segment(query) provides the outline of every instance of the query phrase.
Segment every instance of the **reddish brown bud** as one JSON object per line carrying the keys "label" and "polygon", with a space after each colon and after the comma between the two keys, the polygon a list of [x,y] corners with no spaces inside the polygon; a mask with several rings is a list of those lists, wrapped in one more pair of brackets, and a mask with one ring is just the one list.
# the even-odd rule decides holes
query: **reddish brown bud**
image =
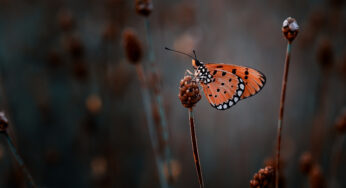
{"label": "reddish brown bud", "polygon": [[136,0],[136,9],[137,13],[141,15],[146,16],[146,17],[150,15],[153,9],[153,5],[151,0]]}
{"label": "reddish brown bud", "polygon": [[302,154],[300,158],[300,169],[304,174],[308,174],[311,169],[311,168],[313,164],[313,160],[312,156],[310,152],[306,152]]}
{"label": "reddish brown bud", "polygon": [[201,98],[201,96],[199,92],[199,88],[197,82],[193,80],[191,76],[186,76],[181,80],[180,85],[179,99],[180,99],[183,106],[187,108],[192,108]]}
{"label": "reddish brown bud", "polygon": [[323,68],[327,68],[331,67],[334,61],[334,57],[333,52],[332,45],[329,39],[324,39],[320,44],[318,48],[317,54],[317,58],[319,62],[322,67]]}
{"label": "reddish brown bud", "polygon": [[309,179],[310,187],[313,188],[325,188],[326,186],[326,184],[324,176],[321,169],[318,165],[314,165],[311,170],[309,174]]}
{"label": "reddish brown bud", "polygon": [[103,31],[102,36],[103,40],[110,40],[110,41],[115,39],[117,31],[118,31],[118,29],[114,23],[108,23],[105,27]]}
{"label": "reddish brown bud", "polygon": [[298,33],[299,29],[299,27],[295,19],[290,17],[289,17],[285,20],[284,20],[282,28],[282,31],[286,39],[290,42],[292,42],[296,37]]}
{"label": "reddish brown bud", "polygon": [[127,57],[129,61],[130,62],[134,64],[138,64],[140,61],[142,57],[142,45],[140,41],[134,31],[130,29],[126,29],[123,33],[123,44],[125,51]]}
{"label": "reddish brown bud", "polygon": [[343,114],[341,114],[338,118],[336,122],[336,127],[340,134],[341,133],[345,133],[346,131],[346,113],[344,110]]}
{"label": "reddish brown bud", "polygon": [[70,37],[69,39],[68,37],[67,44],[67,49],[73,58],[81,58],[84,54],[84,47],[82,41],[77,37]]}
{"label": "reddish brown bud", "polygon": [[274,169],[272,166],[266,166],[265,168],[261,169],[255,174],[254,175],[252,180],[250,180],[250,187],[255,188],[259,187],[264,188],[270,187],[269,186],[273,181],[275,176]]}
{"label": "reddish brown bud", "polygon": [[71,30],[74,26],[74,22],[75,23],[73,18],[70,12],[66,10],[62,10],[62,12],[61,10],[58,16],[58,20],[59,24],[62,29],[62,30],[67,31]]}
{"label": "reddish brown bud", "polygon": [[8,125],[8,121],[4,113],[5,112],[0,112],[0,132],[5,132],[7,129]]}

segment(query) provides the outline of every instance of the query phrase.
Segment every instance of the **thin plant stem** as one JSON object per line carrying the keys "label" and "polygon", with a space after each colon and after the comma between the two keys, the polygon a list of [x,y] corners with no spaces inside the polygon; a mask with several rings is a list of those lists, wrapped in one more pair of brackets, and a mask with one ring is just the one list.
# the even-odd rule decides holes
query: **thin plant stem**
{"label": "thin plant stem", "polygon": [[283,122],[284,108],[286,91],[287,79],[288,75],[290,58],[291,50],[291,42],[288,42],[287,47],[285,62],[284,71],[282,82],[282,86],[280,103],[279,116],[278,120],[277,137],[277,146],[276,157],[275,182],[275,187],[278,188],[279,186],[280,166],[280,156],[281,142],[282,126]]}
{"label": "thin plant stem", "polygon": [[330,163],[329,170],[329,176],[328,180],[330,181],[334,181],[337,177],[337,172],[338,168],[340,165],[340,160],[342,155],[344,140],[345,140],[345,136],[344,135],[340,135],[340,137],[337,137],[335,142],[332,146],[331,155],[329,165]]}
{"label": "thin plant stem", "polygon": [[[165,143],[164,150],[164,157],[166,161],[168,173],[169,177],[172,177],[172,171],[171,166],[169,163],[171,159],[171,150],[169,146],[169,133],[168,126],[166,118],[165,111],[163,104],[163,99],[161,95],[159,88],[158,91],[153,91],[154,97],[157,105],[160,118],[160,123],[162,131],[162,136]],[[155,74],[158,75],[158,72],[157,67],[155,63],[155,52],[154,54],[152,35],[150,27],[150,22],[148,18],[145,19],[146,31],[146,35],[148,44],[149,52],[149,59],[151,74]],[[154,83],[157,84],[159,83]]]}
{"label": "thin plant stem", "polygon": [[195,129],[194,118],[192,108],[189,108],[189,118],[190,126],[191,138],[193,153],[194,160],[198,177],[199,183],[201,188],[204,188],[204,183],[203,178],[202,171],[199,158],[198,150],[197,137],[196,139]]}
{"label": "thin plant stem", "polygon": [[146,78],[144,73],[142,64],[137,64],[136,67],[137,74],[139,78],[141,85],[142,100],[144,104],[145,111],[148,127],[151,144],[154,152],[156,164],[158,170],[158,174],[161,188],[168,188],[168,183],[166,179],[164,174],[163,161],[159,154],[159,152],[157,134],[154,124],[153,118],[151,114],[152,113],[152,109],[150,99],[150,95],[146,82]]}
{"label": "thin plant stem", "polygon": [[11,151],[15,159],[22,171],[24,173],[28,180],[31,187],[36,188],[37,188],[37,186],[28,170],[25,165],[24,162],[18,153],[16,147],[15,147],[11,138],[8,134],[7,132],[3,132],[3,133],[6,138],[6,140]]}

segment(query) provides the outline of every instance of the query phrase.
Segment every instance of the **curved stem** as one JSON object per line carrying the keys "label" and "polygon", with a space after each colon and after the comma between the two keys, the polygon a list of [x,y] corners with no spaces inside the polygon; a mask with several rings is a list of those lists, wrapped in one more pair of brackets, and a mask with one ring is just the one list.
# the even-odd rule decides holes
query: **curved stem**
{"label": "curved stem", "polygon": [[200,163],[198,151],[198,147],[197,140],[195,132],[194,118],[193,115],[192,108],[189,108],[189,117],[190,127],[191,137],[192,145],[194,160],[198,177],[200,186],[202,188],[204,188],[204,185],[202,171]]}
{"label": "curved stem", "polygon": [[163,161],[159,154],[159,148],[156,129],[154,125],[153,117],[151,116],[152,110],[151,105],[150,94],[147,86],[146,79],[143,69],[142,65],[137,63],[136,68],[137,74],[139,78],[141,84],[142,94],[142,100],[144,104],[145,111],[148,127],[151,144],[153,149],[157,168],[158,170],[158,174],[161,188],[166,188],[168,187],[168,183],[164,175],[163,162]]}
{"label": "curved stem", "polygon": [[[160,124],[162,131],[160,135],[161,135],[163,139],[165,144],[164,147],[164,159],[166,163],[168,172],[169,179],[173,177],[170,163],[171,157],[171,150],[169,146],[169,131],[165,113],[165,111],[163,103],[163,98],[161,94],[160,89],[156,89],[158,90],[152,92],[156,102],[157,107],[159,112],[160,120]],[[149,64],[151,72],[150,74],[154,74],[158,75],[158,69],[155,63],[155,53],[153,47],[153,42],[152,35],[150,27],[150,22],[148,18],[145,19],[146,32],[146,36],[149,50],[148,49],[149,54],[148,61],[149,59]],[[158,83],[154,83],[157,84],[155,87],[159,87]]]}
{"label": "curved stem", "polygon": [[6,140],[11,151],[15,159],[22,171],[26,176],[29,181],[30,186],[34,188],[37,188],[37,186],[34,181],[31,175],[25,165],[22,159],[18,153],[16,147],[15,147],[11,138],[8,134],[7,132],[3,132],[6,138]]}
{"label": "curved stem", "polygon": [[285,63],[284,72],[282,82],[282,88],[281,93],[280,106],[278,122],[277,137],[277,143],[276,162],[276,166],[275,173],[276,171],[275,180],[275,187],[278,188],[279,186],[280,166],[280,158],[281,142],[282,124],[284,112],[284,108],[286,92],[287,79],[288,75],[290,58],[291,48],[291,44],[292,43],[288,42],[287,47]]}

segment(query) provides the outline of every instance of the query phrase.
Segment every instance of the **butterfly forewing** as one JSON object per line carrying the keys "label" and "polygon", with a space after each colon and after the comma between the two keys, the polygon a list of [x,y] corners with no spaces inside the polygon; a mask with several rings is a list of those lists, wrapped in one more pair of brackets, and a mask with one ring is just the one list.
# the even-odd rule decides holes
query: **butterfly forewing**
{"label": "butterfly forewing", "polygon": [[245,84],[245,88],[241,98],[242,99],[252,96],[259,92],[263,87],[266,81],[266,79],[264,75],[260,72],[256,70],[251,68],[234,65],[222,64],[206,64],[205,66],[211,73],[216,71],[217,72],[225,72],[228,74],[232,73],[233,74],[241,78]]}
{"label": "butterfly forewing", "polygon": [[244,84],[241,78],[237,76],[236,75],[223,70],[214,70],[210,71],[209,69],[211,75],[213,76],[214,80],[213,82],[207,84],[201,83],[201,85],[208,100],[210,104],[214,107],[219,110],[225,110],[236,104],[240,99],[240,98],[244,91]]}

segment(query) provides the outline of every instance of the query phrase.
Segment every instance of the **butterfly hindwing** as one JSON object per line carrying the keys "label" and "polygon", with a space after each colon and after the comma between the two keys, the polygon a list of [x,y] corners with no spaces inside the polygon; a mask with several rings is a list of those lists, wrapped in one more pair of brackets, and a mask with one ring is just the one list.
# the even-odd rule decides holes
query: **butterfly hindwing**
{"label": "butterfly hindwing", "polygon": [[245,86],[243,80],[239,77],[234,74],[221,70],[215,70],[211,71],[209,70],[211,75],[213,75],[214,81],[210,83],[207,84],[201,83],[201,85],[208,100],[211,105],[215,108],[219,110],[225,110],[236,104],[240,99],[244,91]]}
{"label": "butterfly hindwing", "polygon": [[265,76],[260,72],[256,70],[251,68],[234,65],[224,64],[206,64],[205,66],[211,73],[215,71],[218,72],[222,72],[222,71],[230,74],[231,73],[241,78],[245,84],[245,88],[241,98],[242,99],[252,96],[256,94],[262,89],[265,84],[266,80]]}

